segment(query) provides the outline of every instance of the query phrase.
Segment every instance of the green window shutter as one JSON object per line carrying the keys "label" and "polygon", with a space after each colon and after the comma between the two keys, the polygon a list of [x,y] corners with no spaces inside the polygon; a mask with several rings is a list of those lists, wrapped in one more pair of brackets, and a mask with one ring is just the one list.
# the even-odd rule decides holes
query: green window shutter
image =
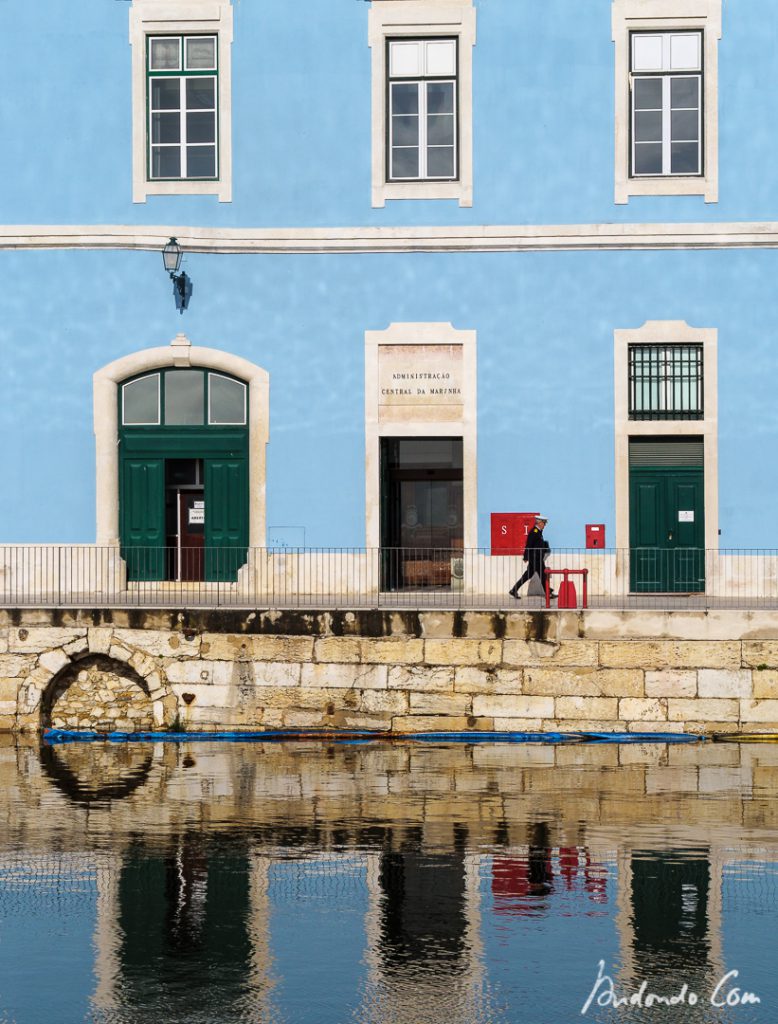
{"label": "green window shutter", "polygon": [[237,571],[246,562],[248,541],[248,503],[247,464],[245,458],[205,459],[205,508],[206,580],[233,581],[237,578]]}
{"label": "green window shutter", "polygon": [[164,580],[165,523],[164,516],[164,461],[160,459],[126,459],[123,464],[122,483],[120,494],[120,511],[122,554],[126,561],[129,580]]}

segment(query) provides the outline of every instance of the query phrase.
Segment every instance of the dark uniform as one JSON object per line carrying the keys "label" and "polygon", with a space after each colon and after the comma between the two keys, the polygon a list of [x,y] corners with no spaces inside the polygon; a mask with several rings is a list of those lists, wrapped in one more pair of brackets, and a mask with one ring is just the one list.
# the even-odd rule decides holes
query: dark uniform
{"label": "dark uniform", "polygon": [[523,558],[527,565],[525,572],[508,592],[515,598],[519,598],[518,591],[523,584],[531,579],[533,575],[538,574],[542,586],[545,587],[544,562],[550,550],[550,546],[543,536],[542,529],[535,525],[528,533]]}

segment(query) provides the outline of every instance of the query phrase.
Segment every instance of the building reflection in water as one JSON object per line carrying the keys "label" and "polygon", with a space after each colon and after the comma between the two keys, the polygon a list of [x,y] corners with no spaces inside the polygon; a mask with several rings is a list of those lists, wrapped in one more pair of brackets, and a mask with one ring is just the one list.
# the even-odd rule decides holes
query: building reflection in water
{"label": "building reflection in water", "polygon": [[468,953],[464,856],[457,854],[424,854],[420,851],[386,853],[381,855],[378,882],[381,895],[380,946],[381,969],[385,976],[411,971],[425,972],[432,970],[454,975],[461,972]]}
{"label": "building reflection in water", "polygon": [[420,827],[405,833],[400,848],[371,856],[368,877],[370,900],[366,922],[368,975],[363,1003],[363,1019],[370,1024],[440,1024],[477,1024],[492,1019],[480,933],[480,858],[466,853],[466,830],[454,825],[450,852],[425,849]]}
{"label": "building reflection in water", "polygon": [[586,847],[552,845],[550,823],[543,821],[529,823],[526,856],[507,856],[497,855],[492,859],[491,876],[491,888],[495,914],[507,916],[533,916],[551,912],[551,906],[546,897],[559,889],[569,893],[583,892],[593,904],[607,904],[607,868],[595,861]]}
{"label": "building reflection in water", "polygon": [[[554,949],[543,946],[544,919],[573,918],[569,931],[549,928],[548,943],[576,935],[575,919],[613,914],[617,949],[581,949],[589,985],[596,960],[605,957],[619,992],[632,992],[647,978],[655,991],[677,991],[679,978],[698,993],[708,993],[723,972],[721,897],[723,845],[674,850],[672,841],[640,841],[641,826],[592,827],[578,818],[575,794],[555,793],[556,811],[546,816],[527,800],[511,817],[489,816],[483,805],[495,791],[493,776],[469,786],[466,797],[433,813],[410,782],[402,812],[389,822],[368,802],[360,800],[359,753],[312,750],[189,751],[172,746],[111,748],[97,745],[76,750],[48,749],[40,757],[41,780],[72,808],[58,823],[58,839],[87,822],[97,883],[94,1011],[98,1019],[125,1021],[285,1020],[293,986],[307,983],[315,962],[332,968],[348,947],[351,967],[339,980],[359,1003],[350,1010],[363,1024],[494,1024],[504,1021],[506,983],[486,961],[486,933],[493,944],[497,921],[514,958],[504,970],[519,973],[531,962],[554,975]],[[384,756],[397,786],[405,780],[398,751],[387,748]],[[332,802],[305,795],[326,777]],[[547,769],[529,766],[519,784],[523,793],[532,772]],[[521,992],[541,982],[524,977]],[[574,994],[576,1014],[586,992]],[[704,1020],[696,1011],[683,1020]]]}
{"label": "building reflection in water", "polygon": [[172,1003],[182,1019],[206,1007],[215,994],[207,985],[210,971],[222,978],[220,1000],[228,1009],[239,996],[251,952],[246,920],[249,889],[248,869],[245,856],[206,856],[195,836],[184,834],[162,857],[137,845],[123,858],[119,886],[118,922],[122,941],[118,952],[122,967],[122,1001],[137,1007]]}
{"label": "building reflection in water", "polygon": [[[663,849],[640,848],[622,853],[619,875],[619,932],[621,943],[621,967],[617,979],[620,990],[634,992],[646,981],[646,991],[673,996],[684,988],[700,997],[698,1006],[683,1006],[683,1021],[714,1021],[718,1019],[709,1002],[710,995],[726,972],[722,950],[721,894],[722,890],[722,866],[707,847],[679,852]],[[657,1012],[656,1007],[634,1010],[636,1020],[647,1020]]]}
{"label": "building reflection in water", "polygon": [[163,1010],[166,1023],[250,1019],[259,1022],[269,1018],[267,1002],[273,987],[268,937],[267,862],[240,849],[206,849],[198,835],[187,833],[175,838],[165,853],[136,840],[117,865],[111,904],[102,909],[110,918],[99,922],[97,940],[101,961],[94,1003],[102,1012],[122,1010],[122,1019],[146,1021]]}

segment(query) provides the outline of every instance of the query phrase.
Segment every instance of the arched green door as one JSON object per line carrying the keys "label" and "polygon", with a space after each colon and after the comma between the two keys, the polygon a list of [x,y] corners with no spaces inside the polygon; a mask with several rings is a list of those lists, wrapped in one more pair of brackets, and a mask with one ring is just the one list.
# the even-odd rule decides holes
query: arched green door
{"label": "arched green door", "polygon": [[130,580],[235,581],[239,567],[245,563],[248,543],[248,464],[247,389],[244,382],[206,369],[179,369],[169,368],[125,381],[120,388],[120,538]]}

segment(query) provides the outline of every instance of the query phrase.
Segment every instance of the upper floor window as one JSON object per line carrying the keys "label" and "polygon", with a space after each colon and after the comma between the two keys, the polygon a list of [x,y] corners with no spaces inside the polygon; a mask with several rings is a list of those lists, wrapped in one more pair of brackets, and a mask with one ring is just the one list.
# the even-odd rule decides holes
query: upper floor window
{"label": "upper floor window", "polygon": [[123,426],[241,426],[247,424],[246,383],[218,373],[195,369],[169,369],[143,375],[121,384],[121,421]]}
{"label": "upper floor window", "polygon": [[704,419],[703,344],[631,344],[628,349],[629,397],[629,419],[634,420],[685,420]]}
{"label": "upper floor window", "polygon": [[369,42],[372,53],[372,206],[383,207],[388,199],[455,199],[462,206],[472,206],[472,50],[475,43],[476,12],[472,0],[402,0],[373,0],[369,16]]}
{"label": "upper floor window", "polygon": [[721,37],[721,0],[612,0],[612,29],[615,48],[615,203],[627,203],[631,196],[701,195],[707,203],[718,201],[718,41]]}
{"label": "upper floor window", "polygon": [[150,179],[215,179],[218,175],[218,52],[216,36],[162,36],[147,38],[147,100],[149,116],[148,135],[148,174]]}
{"label": "upper floor window", "polygon": [[632,175],[698,175],[702,173],[703,72],[702,67],[702,32],[680,33],[633,33],[631,40],[632,62]]}
{"label": "upper floor window", "polygon": [[214,195],[224,202],[232,201],[231,86],[232,4],[227,0],[132,0],[130,15],[130,41],[132,46],[133,172],[133,202],[145,202],[149,195]]}
{"label": "upper floor window", "polygon": [[389,106],[387,117],[389,132],[388,157],[388,180],[454,179],[457,175],[457,39],[403,40],[389,41],[387,98]]}

